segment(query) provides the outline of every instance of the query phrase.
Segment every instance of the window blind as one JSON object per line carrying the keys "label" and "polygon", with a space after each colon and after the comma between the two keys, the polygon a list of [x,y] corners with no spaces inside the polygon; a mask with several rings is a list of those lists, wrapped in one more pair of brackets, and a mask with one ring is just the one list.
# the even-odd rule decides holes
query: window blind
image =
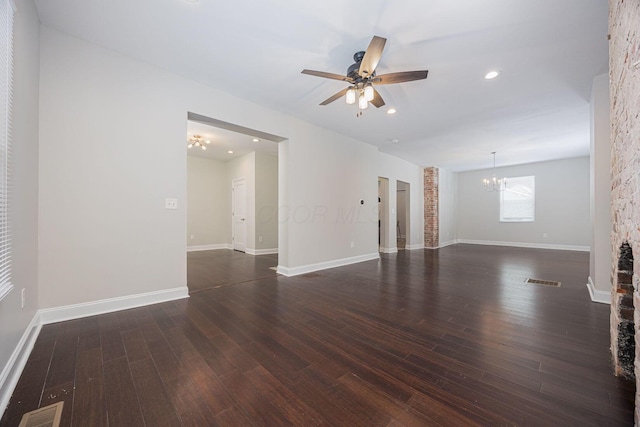
{"label": "window blind", "polygon": [[507,179],[507,184],[505,189],[500,195],[500,222],[532,222],[535,218],[535,176],[525,176],[523,177],[511,177]]}
{"label": "window blind", "polygon": [[11,280],[11,237],[9,219],[9,193],[11,130],[12,102],[13,88],[13,27],[15,8],[12,0],[0,0],[0,134],[0,300],[11,291],[13,287]]}

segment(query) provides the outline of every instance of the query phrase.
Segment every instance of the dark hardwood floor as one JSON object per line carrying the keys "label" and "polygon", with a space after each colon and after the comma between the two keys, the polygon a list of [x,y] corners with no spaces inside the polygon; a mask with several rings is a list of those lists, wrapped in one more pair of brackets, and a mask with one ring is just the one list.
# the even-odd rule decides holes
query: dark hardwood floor
{"label": "dark hardwood floor", "polygon": [[[64,399],[63,425],[86,426],[251,426],[256,425],[419,426],[532,425],[548,426],[633,425],[634,384],[613,376],[609,352],[609,305],[591,303],[586,286],[589,253],[463,245],[436,250],[403,251],[395,255],[382,255],[382,259],[290,278],[271,274],[275,258],[252,257],[225,251],[189,254],[189,284],[196,283],[189,299],[44,326],[0,426],[16,426],[23,412]],[[561,288],[524,283],[525,278],[561,281]]]}
{"label": "dark hardwood floor", "polygon": [[278,255],[269,255],[251,256],[234,250],[213,250],[209,251],[187,252],[187,266],[188,286],[191,293],[201,290],[230,285],[277,276],[275,270],[271,269],[276,267],[278,263]]}

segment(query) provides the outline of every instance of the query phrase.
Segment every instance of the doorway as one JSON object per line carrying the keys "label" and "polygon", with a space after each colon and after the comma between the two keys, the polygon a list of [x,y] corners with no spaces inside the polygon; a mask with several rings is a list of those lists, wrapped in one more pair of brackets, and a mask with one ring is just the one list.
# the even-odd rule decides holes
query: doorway
{"label": "doorway", "polygon": [[397,181],[396,202],[397,211],[396,230],[397,249],[402,250],[406,249],[407,243],[407,236],[411,236],[410,229],[410,184],[402,181]]}
{"label": "doorway", "polygon": [[181,141],[187,151],[187,196],[185,201],[187,218],[186,230],[187,244],[187,285],[191,291],[204,289],[224,283],[234,283],[253,277],[263,277],[265,268],[268,274],[276,274],[274,269],[278,264],[278,240],[279,230],[277,218],[279,177],[278,146],[285,138],[189,112],[187,116],[187,143]]}
{"label": "doorway", "polygon": [[387,253],[391,251],[390,246],[390,242],[389,217],[390,219],[389,210],[389,181],[387,178],[379,177],[378,180],[378,234],[379,252]]}

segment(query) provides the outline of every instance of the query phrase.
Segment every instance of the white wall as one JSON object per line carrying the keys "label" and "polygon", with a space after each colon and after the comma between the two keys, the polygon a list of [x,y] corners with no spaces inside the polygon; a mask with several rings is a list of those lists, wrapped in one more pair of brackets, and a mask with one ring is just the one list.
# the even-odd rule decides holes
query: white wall
{"label": "white wall", "polygon": [[[492,174],[492,170],[483,170],[458,173],[457,227],[458,239],[487,242],[506,242],[545,246],[567,246],[585,250],[589,247],[591,234],[589,208],[589,157],[536,163],[507,167],[497,168],[498,176],[512,177],[534,175],[536,188],[536,201],[535,222],[521,223],[499,223],[499,193],[483,191],[482,179]],[[547,237],[543,238],[543,233],[547,233]]]}
{"label": "white wall", "polygon": [[[408,183],[410,188],[409,194],[410,204],[410,222],[409,226],[410,234],[407,238],[406,244],[408,249],[424,248],[424,187],[423,168],[411,163],[384,153],[378,153],[378,176],[388,178],[389,180],[389,193],[395,195],[397,188],[397,181],[402,181]],[[388,210],[389,216],[387,219],[387,228],[393,237],[390,240],[395,247],[396,214],[391,212],[396,210],[396,197],[390,197]]]}
{"label": "white wall", "polygon": [[[9,216],[12,234],[12,281],[15,287],[0,303],[0,417],[4,410],[13,386],[20,373],[15,365],[10,363],[21,356],[18,345],[23,335],[32,332],[28,327],[38,308],[38,291],[37,287],[38,275],[37,263],[38,259],[37,247],[38,237],[37,211],[38,207],[38,138],[39,44],[39,23],[36,9],[32,0],[16,0],[17,13],[15,18],[14,37],[14,82],[13,115],[13,139],[10,206]],[[25,289],[26,301],[24,309],[21,308],[21,289]]]}
{"label": "white wall", "polygon": [[[286,227],[286,231],[279,239],[279,253],[287,252],[287,258],[279,257],[279,263],[288,262],[290,269],[278,269],[285,274],[296,274],[307,268],[328,267],[336,263],[377,258],[377,149],[373,146],[300,121],[293,121],[290,134],[291,138],[279,144],[279,159],[281,172],[279,186],[280,203],[279,226]],[[362,198],[364,205],[359,205]]]}
{"label": "white wall", "polygon": [[260,152],[255,152],[255,187],[256,231],[255,247],[257,251],[273,251],[277,250],[278,240],[278,218],[277,214],[278,202],[278,157]]}
{"label": "white wall", "polygon": [[609,92],[609,74],[603,74],[593,79],[591,99],[590,103],[591,125],[590,181],[591,235],[590,270],[589,278],[590,284],[598,290],[606,292],[605,300],[610,302],[611,280],[612,253],[611,242],[612,223],[611,218],[611,175],[610,171],[611,159]]}
{"label": "white wall", "polygon": [[225,245],[230,243],[230,211],[229,198],[230,188],[227,177],[227,163],[216,160],[192,156],[187,156],[187,241],[189,246]]}
{"label": "white wall", "polygon": [[446,246],[455,243],[457,236],[457,174],[448,170],[440,168],[438,175],[439,179],[438,188],[438,207],[439,211],[438,215],[439,223],[439,247]]}

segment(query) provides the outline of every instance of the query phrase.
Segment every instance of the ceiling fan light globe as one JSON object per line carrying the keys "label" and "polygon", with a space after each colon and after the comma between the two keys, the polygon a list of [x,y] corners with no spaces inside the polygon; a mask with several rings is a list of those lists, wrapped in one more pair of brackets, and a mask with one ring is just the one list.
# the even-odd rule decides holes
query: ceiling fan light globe
{"label": "ceiling fan light globe", "polygon": [[347,90],[345,98],[346,99],[346,103],[350,105],[355,103],[356,101],[356,92],[354,88],[352,87],[351,87]]}
{"label": "ceiling fan light globe", "polygon": [[374,98],[374,89],[370,82],[364,88],[364,98],[369,102],[373,100]]}
{"label": "ceiling fan light globe", "polygon": [[363,110],[368,108],[368,102],[365,97],[364,94],[361,94],[359,98],[359,100],[358,105],[360,110]]}

